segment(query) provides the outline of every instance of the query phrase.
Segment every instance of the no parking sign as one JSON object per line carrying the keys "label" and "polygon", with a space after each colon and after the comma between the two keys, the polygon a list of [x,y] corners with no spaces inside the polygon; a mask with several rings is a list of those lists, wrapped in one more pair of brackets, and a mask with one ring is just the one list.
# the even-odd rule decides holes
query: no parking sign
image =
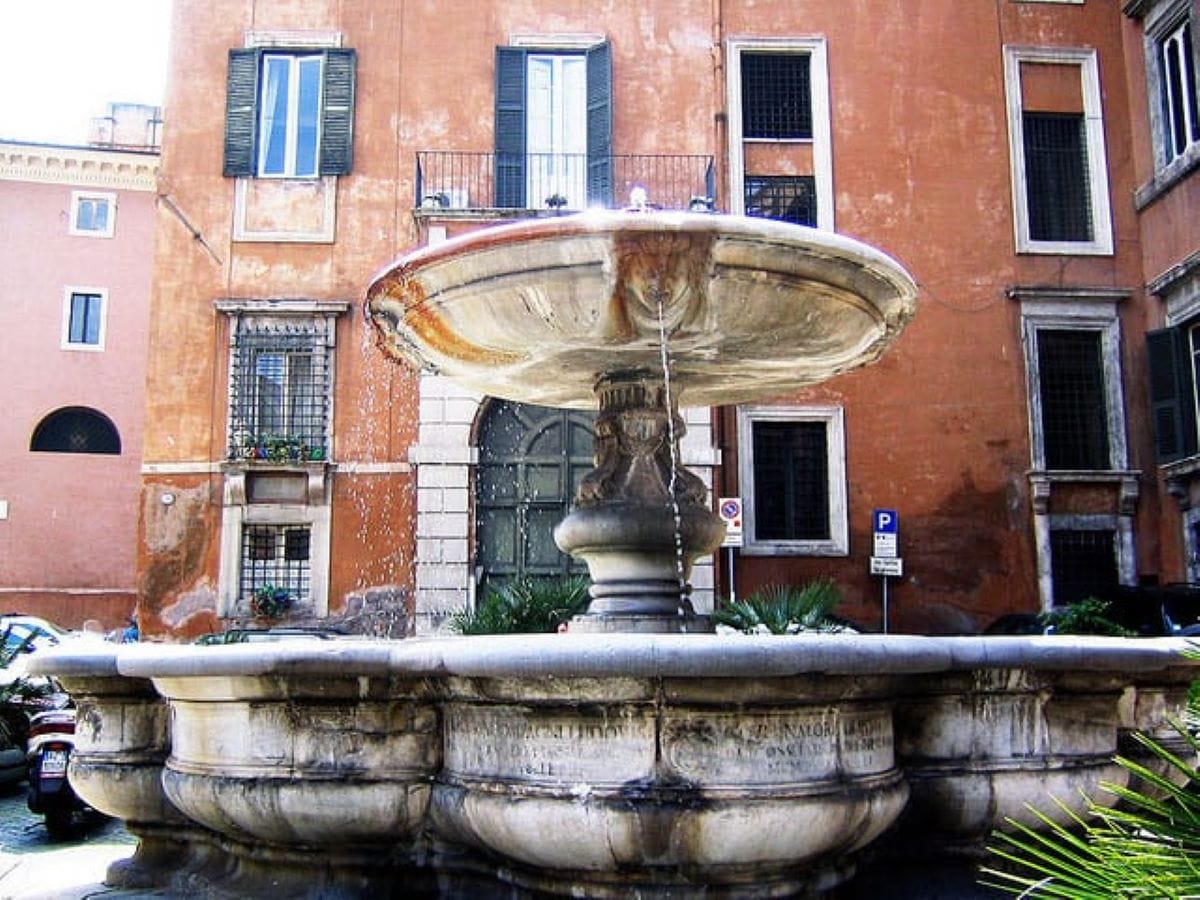
{"label": "no parking sign", "polygon": [[721,546],[726,547],[743,547],[743,529],[742,520],[743,512],[741,498],[727,498],[719,498],[718,505],[718,514],[726,526],[726,534]]}

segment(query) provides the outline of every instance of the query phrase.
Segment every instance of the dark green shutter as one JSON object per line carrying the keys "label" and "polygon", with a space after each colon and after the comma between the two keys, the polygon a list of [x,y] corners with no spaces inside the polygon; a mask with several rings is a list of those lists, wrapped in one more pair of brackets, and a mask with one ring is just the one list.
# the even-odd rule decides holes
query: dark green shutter
{"label": "dark green shutter", "polygon": [[1191,363],[1186,332],[1176,327],[1149,332],[1146,337],[1157,462],[1166,463],[1194,455],[1197,451],[1196,414]]}
{"label": "dark green shutter", "polygon": [[249,177],[255,175],[255,157],[259,63],[260,51],[256,49],[230,49],[227,79],[227,100],[223,174],[227,177]]}
{"label": "dark green shutter", "polygon": [[322,125],[319,168],[320,175],[343,175],[351,172],[353,155],[353,130],[356,52],[352,49],[328,49],[325,55],[322,107]]}
{"label": "dark green shutter", "polygon": [[525,167],[526,145],[526,49],[497,46],[495,66],[495,205],[499,208],[524,208],[526,188]]}
{"label": "dark green shutter", "polygon": [[597,204],[607,207],[613,206],[612,113],[611,49],[607,42],[587,50],[587,109],[588,199],[589,205]]}

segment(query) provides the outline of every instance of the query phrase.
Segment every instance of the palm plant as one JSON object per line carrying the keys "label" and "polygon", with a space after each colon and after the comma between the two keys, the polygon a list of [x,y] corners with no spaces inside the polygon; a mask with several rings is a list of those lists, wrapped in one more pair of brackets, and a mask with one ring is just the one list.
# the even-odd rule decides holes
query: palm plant
{"label": "palm plant", "polygon": [[522,577],[488,585],[474,609],[463,609],[453,615],[450,621],[451,629],[463,635],[553,632],[563,623],[585,610],[588,602],[588,578],[581,576],[560,579]]}
{"label": "palm plant", "polygon": [[[1134,777],[1131,788],[1105,782],[1101,787],[1118,802],[1113,808],[1090,801],[1085,817],[1068,812],[1068,825],[1060,824],[1043,812],[1032,810],[1046,831],[1010,820],[1011,833],[998,832],[988,850],[1002,860],[1001,867],[983,869],[983,883],[1023,898],[1054,898],[1058,900],[1096,900],[1112,898],[1174,898],[1200,895],[1200,780],[1195,761],[1200,751],[1200,743],[1185,723],[1171,722],[1188,749],[1188,760],[1170,751],[1159,742],[1139,733],[1134,736],[1158,764],[1154,769],[1122,756],[1115,760]],[[1196,706],[1189,709],[1189,723],[1195,724]]]}
{"label": "palm plant", "polygon": [[719,625],[725,625],[746,633],[759,633],[765,631],[775,634],[787,634],[802,631],[837,631],[843,629],[830,615],[841,599],[840,591],[830,579],[818,579],[801,587],[774,585],[753,594],[743,600],[730,603],[714,612],[712,619]]}
{"label": "palm plant", "polygon": [[41,681],[33,681],[20,674],[8,678],[11,673],[5,671],[15,666],[16,661],[31,649],[31,635],[17,641],[7,627],[0,635],[0,671],[6,676],[0,679],[0,748],[22,741],[28,725],[28,709],[54,691],[51,684]]}

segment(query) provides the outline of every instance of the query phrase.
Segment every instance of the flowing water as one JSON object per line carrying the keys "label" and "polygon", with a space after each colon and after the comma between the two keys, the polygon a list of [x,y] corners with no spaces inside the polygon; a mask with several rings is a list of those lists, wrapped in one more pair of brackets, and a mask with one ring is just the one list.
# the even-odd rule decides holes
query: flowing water
{"label": "flowing water", "polygon": [[664,378],[664,401],[667,411],[669,450],[671,462],[668,489],[674,525],[675,559],[676,574],[679,585],[679,615],[686,615],[693,611],[686,591],[680,509],[676,491],[677,469],[680,464],[678,441],[675,428],[675,404],[672,393],[667,329],[665,323],[663,296],[665,292],[657,286],[652,290],[655,296],[659,337],[660,362]]}

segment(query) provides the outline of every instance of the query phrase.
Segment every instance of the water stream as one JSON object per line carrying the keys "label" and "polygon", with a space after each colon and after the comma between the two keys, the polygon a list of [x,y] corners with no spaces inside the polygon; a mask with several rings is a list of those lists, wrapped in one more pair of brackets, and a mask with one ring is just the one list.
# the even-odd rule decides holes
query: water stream
{"label": "water stream", "polygon": [[667,412],[669,450],[671,463],[668,484],[668,492],[673,516],[676,574],[679,585],[679,600],[678,611],[681,616],[694,613],[686,591],[682,534],[682,517],[676,492],[677,482],[677,469],[680,464],[678,443],[675,426],[676,407],[672,393],[667,329],[666,329],[663,298],[665,291],[657,285],[652,290],[655,297],[659,335],[660,362],[664,378],[664,402]]}

